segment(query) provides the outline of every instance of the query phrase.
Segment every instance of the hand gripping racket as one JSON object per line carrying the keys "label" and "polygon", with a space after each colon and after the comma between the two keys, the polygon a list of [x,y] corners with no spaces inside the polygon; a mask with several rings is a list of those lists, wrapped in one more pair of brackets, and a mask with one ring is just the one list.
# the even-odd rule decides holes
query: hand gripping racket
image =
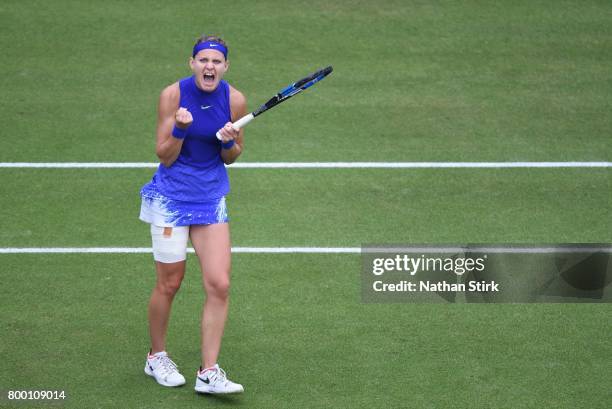
{"label": "hand gripping racket", "polygon": [[[250,122],[256,117],[275,106],[317,83],[331,73],[333,69],[332,66],[328,66],[290,85],[283,89],[277,94],[256,110],[246,115],[235,122],[232,125],[234,129],[239,130]],[[216,135],[219,140],[223,139],[218,131]]]}

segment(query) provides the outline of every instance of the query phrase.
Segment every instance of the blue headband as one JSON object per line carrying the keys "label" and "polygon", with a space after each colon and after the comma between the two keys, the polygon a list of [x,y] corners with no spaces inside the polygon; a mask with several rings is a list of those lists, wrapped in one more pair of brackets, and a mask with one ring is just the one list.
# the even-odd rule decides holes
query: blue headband
{"label": "blue headband", "polygon": [[193,49],[192,57],[196,57],[194,56],[200,51],[206,49],[211,49],[219,51],[224,55],[225,59],[227,59],[228,49],[223,45],[219,43],[210,41],[204,41],[206,42],[201,42],[195,45]]}

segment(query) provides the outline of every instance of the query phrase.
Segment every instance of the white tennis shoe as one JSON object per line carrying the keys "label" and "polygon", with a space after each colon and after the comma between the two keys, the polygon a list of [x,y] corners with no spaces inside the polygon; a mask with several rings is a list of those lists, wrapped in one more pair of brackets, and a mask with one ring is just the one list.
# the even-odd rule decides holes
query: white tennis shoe
{"label": "white tennis shoe", "polygon": [[202,370],[202,368],[196,373],[196,379],[195,390],[200,393],[219,394],[242,393],[244,390],[243,386],[228,380],[225,371],[216,364],[215,366]]}
{"label": "white tennis shoe", "polygon": [[185,378],[180,373],[176,364],[170,359],[165,351],[163,351],[152,355],[149,353],[146,360],[144,371],[146,374],[152,377],[161,385],[169,387],[173,387],[180,386],[185,384]]}

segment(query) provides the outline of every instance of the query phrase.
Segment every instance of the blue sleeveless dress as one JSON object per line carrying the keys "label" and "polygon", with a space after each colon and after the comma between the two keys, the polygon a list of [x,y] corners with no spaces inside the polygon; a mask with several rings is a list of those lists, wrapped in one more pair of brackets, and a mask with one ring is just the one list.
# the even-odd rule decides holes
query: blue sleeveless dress
{"label": "blue sleeveless dress", "polygon": [[220,154],[222,148],[221,143],[216,137],[216,132],[231,120],[231,113],[229,95],[229,84],[221,79],[218,87],[212,92],[201,91],[196,85],[194,76],[180,80],[180,107],[185,107],[192,115],[193,121],[188,129],[179,155],[175,162],[169,167],[160,164],[151,181],[142,187],[141,192],[142,201],[140,219],[148,223],[163,227],[186,226],[194,224],[205,224],[224,223],[229,221],[224,197],[230,192],[228,175]]}

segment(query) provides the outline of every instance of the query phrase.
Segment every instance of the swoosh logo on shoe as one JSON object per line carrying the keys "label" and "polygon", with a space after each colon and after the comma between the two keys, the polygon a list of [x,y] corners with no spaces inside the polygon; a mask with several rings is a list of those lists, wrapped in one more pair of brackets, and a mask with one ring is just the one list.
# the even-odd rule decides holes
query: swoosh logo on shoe
{"label": "swoosh logo on shoe", "polygon": [[210,384],[210,380],[208,378],[204,379],[200,377],[197,377],[198,379],[207,384]]}

